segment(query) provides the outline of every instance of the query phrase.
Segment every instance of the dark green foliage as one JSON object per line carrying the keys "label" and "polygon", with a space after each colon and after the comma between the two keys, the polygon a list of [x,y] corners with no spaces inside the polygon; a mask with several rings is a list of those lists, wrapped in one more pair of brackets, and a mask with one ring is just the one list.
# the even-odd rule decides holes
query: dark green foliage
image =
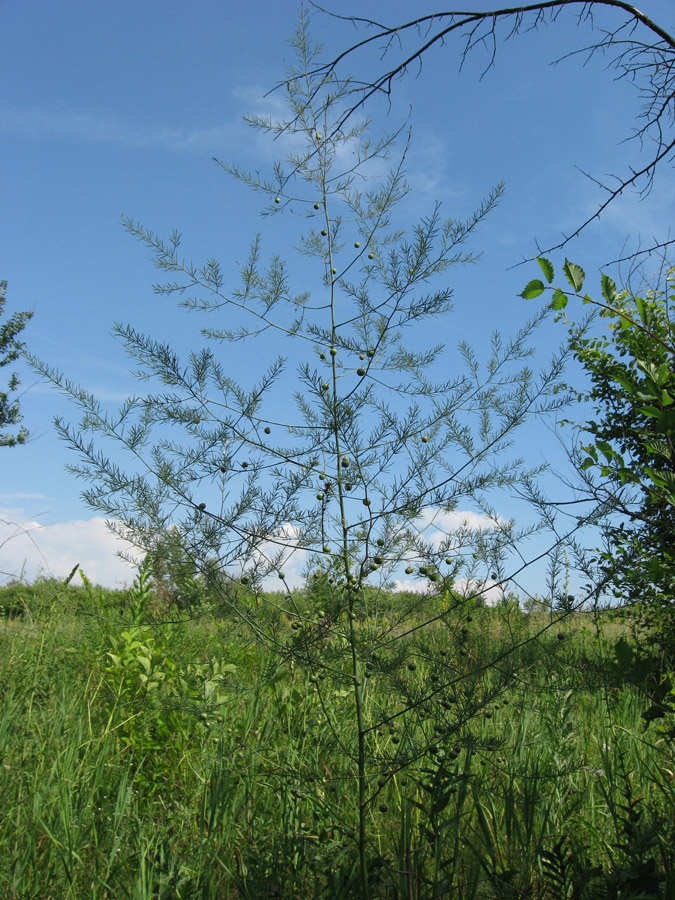
{"label": "dark green foliage", "polygon": [[[13,426],[19,423],[22,418],[18,400],[11,401],[9,394],[16,391],[19,385],[19,380],[16,374],[11,374],[7,391],[0,391],[0,447],[14,446],[25,443],[28,437],[28,432],[22,425],[15,434],[4,430],[9,426]],[[5,323],[0,326],[0,368],[14,362],[18,357],[24,345],[18,338],[18,336],[32,316],[33,312],[20,312],[12,315]],[[0,318],[3,314],[6,300],[7,281],[0,281]]]}
{"label": "dark green foliage", "polygon": [[[666,668],[675,666],[675,377],[675,323],[672,316],[672,303],[675,298],[673,269],[666,272],[664,289],[648,288],[642,296],[630,290],[619,290],[606,274],[601,275],[601,301],[582,293],[585,275],[580,267],[566,261],[563,273],[581,301],[599,311],[598,319],[606,326],[600,336],[591,337],[571,324],[570,330],[576,359],[580,362],[592,386],[577,398],[592,404],[595,416],[579,426],[580,443],[575,457],[588,492],[601,507],[604,518],[603,531],[606,543],[601,566],[602,581],[621,601],[638,605],[646,639],[659,647]],[[567,300],[558,302],[562,292],[552,287],[554,310],[568,309]],[[549,272],[553,280],[553,266],[545,259]],[[557,317],[568,321],[564,312]]]}

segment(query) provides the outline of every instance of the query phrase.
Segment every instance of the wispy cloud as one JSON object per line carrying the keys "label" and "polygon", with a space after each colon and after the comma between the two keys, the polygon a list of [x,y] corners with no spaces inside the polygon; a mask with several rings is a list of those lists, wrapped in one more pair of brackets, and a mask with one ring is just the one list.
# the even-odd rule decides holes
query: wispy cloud
{"label": "wispy cloud", "polygon": [[193,153],[217,153],[232,146],[241,129],[238,122],[225,122],[204,127],[188,128],[176,128],[159,123],[133,124],[114,114],[103,111],[89,110],[84,112],[52,109],[40,107],[23,108],[0,106],[0,133],[23,138],[42,140],[46,138],[72,140],[80,142],[113,144],[130,147],[143,148],[161,147],[170,150]]}

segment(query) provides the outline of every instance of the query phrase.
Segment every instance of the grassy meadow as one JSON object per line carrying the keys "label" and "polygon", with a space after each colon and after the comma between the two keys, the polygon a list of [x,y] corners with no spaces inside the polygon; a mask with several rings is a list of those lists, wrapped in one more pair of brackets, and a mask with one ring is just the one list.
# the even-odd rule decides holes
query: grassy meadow
{"label": "grassy meadow", "polygon": [[[341,674],[341,627],[310,590],[300,597],[296,618],[283,611],[283,596],[240,597],[249,624],[211,604],[188,616],[148,588],[120,593],[44,580],[32,586],[0,589],[1,797],[0,897],[10,900],[73,900],[77,898],[152,900],[261,900],[265,898],[346,898],[360,896],[355,750],[358,740],[348,673]],[[362,692],[369,767],[366,787],[369,890],[372,898],[675,898],[675,746],[661,723],[644,724],[649,702],[630,679],[644,661],[634,646],[630,619],[581,612],[555,622],[544,612],[527,615],[511,604],[491,609],[465,603],[446,611],[441,598],[418,598],[415,616],[405,625],[396,617],[400,598],[390,594],[376,610],[381,635],[390,625],[391,645],[382,640],[356,689]],[[281,648],[303,644],[317,646],[325,665],[318,671]],[[253,639],[254,623],[278,641],[270,651]],[[349,624],[366,635],[374,612]]]}

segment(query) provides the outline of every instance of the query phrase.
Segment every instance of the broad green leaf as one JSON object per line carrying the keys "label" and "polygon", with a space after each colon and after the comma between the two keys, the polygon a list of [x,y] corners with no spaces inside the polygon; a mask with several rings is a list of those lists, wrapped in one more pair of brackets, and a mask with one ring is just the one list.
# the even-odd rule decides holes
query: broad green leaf
{"label": "broad green leaf", "polygon": [[534,299],[543,293],[545,289],[545,286],[542,281],[538,279],[534,279],[529,282],[521,293],[520,296],[526,299]]}
{"label": "broad green leaf", "polygon": [[552,264],[548,259],[544,258],[538,258],[537,261],[542,269],[549,285],[553,281],[554,275],[554,268]]}
{"label": "broad green leaf", "polygon": [[552,302],[551,303],[551,309],[556,310],[560,310],[565,308],[568,302],[568,298],[560,289],[556,289],[554,293]]}
{"label": "broad green leaf", "polygon": [[656,470],[649,467],[645,467],[645,471],[656,486],[667,489],[669,491],[675,491],[675,473],[665,470]]}
{"label": "broad green leaf", "polygon": [[147,673],[149,673],[151,669],[151,661],[149,658],[139,655],[136,658],[138,663],[144,668]]}
{"label": "broad green leaf", "polygon": [[580,292],[582,290],[585,277],[584,269],[566,259],[563,270],[565,275],[576,292]]}
{"label": "broad green leaf", "polygon": [[654,439],[653,440],[645,442],[645,446],[648,451],[652,453],[666,458],[667,459],[671,459],[671,451],[669,446],[665,441]]}
{"label": "broad green leaf", "polygon": [[643,299],[636,296],[634,299],[635,305],[637,309],[643,324],[647,325],[647,316],[645,304]]}
{"label": "broad green leaf", "polygon": [[601,273],[602,293],[603,297],[608,303],[612,303],[616,298],[616,285],[613,280],[603,273]]}
{"label": "broad green leaf", "polygon": [[220,673],[226,673],[233,674],[237,672],[237,668],[238,668],[235,664],[231,663],[227,663],[220,667]]}
{"label": "broad green leaf", "polygon": [[581,464],[581,468],[582,470],[586,470],[593,466],[596,462],[590,457],[586,457],[582,463]]}
{"label": "broad green leaf", "polygon": [[664,389],[662,393],[661,400],[664,406],[669,406],[675,402],[672,396]]}
{"label": "broad green leaf", "polygon": [[625,373],[615,373],[613,376],[614,380],[623,387],[626,392],[632,396],[635,396],[637,392],[636,386]]}
{"label": "broad green leaf", "polygon": [[639,409],[639,412],[644,415],[650,417],[658,417],[661,415],[662,411],[656,407],[651,405],[647,405]]}

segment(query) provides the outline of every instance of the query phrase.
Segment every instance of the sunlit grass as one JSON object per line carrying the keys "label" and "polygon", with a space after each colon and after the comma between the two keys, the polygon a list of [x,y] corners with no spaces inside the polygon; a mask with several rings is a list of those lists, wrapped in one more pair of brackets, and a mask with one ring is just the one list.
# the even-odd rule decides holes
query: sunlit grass
{"label": "sunlit grass", "polygon": [[[56,603],[0,626],[2,794],[0,896],[10,898],[177,898],[348,897],[358,895],[357,796],[352,787],[356,733],[347,690],[325,678],[319,684],[246,641],[234,623],[204,616],[153,634],[159,661],[168,673],[158,699],[118,689],[110,670],[111,632],[119,632],[112,604],[65,609]],[[675,785],[672,745],[641,719],[646,702],[635,687],[618,684],[596,666],[627,627],[602,622],[603,647],[587,615],[525,644],[507,680],[495,669],[481,682],[482,706],[468,699],[469,677],[452,688],[446,721],[456,721],[469,706],[473,712],[458,731],[421,716],[400,729],[394,722],[369,734],[370,752],[387,761],[369,786],[370,860],[373,897],[629,897],[635,878],[656,879],[657,897],[673,897]],[[505,621],[496,610],[481,610],[468,625],[467,666],[498,657],[500,642],[539,632],[545,622],[523,616]],[[447,632],[439,628],[409,638],[414,668],[405,665],[400,676],[412,684],[435,685]],[[374,671],[365,694],[369,712],[395,712],[396,699],[380,688]],[[426,751],[404,769],[397,768],[397,752],[411,741],[426,742]],[[172,666],[184,675],[185,685],[170,692]]]}

